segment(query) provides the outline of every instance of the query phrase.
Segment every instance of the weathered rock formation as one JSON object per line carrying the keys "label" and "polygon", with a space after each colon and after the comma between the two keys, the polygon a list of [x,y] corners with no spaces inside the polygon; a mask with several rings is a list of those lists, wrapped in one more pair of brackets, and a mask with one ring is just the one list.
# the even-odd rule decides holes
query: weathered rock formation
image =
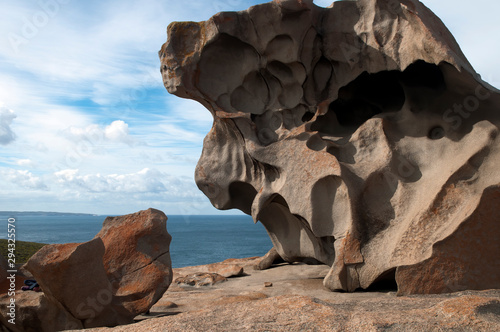
{"label": "weathered rock formation", "polygon": [[[125,324],[133,322],[134,317],[145,312],[160,299],[172,281],[172,271],[169,250],[171,238],[166,229],[167,216],[159,210],[151,209],[124,216],[106,218],[100,231],[93,240],[83,243],[77,243],[46,245],[30,258],[26,266],[40,285],[43,291],[39,296],[20,294],[24,301],[16,302],[21,313],[21,318],[25,316],[31,319],[22,319],[23,325],[7,326],[16,331],[27,331],[34,326],[40,326],[40,331],[49,331]],[[0,301],[0,309],[8,299],[5,295]]]}
{"label": "weathered rock formation", "polygon": [[204,149],[196,170],[196,183],[218,209],[240,209],[265,226],[280,256],[288,261],[322,262],[332,266],[323,283],[330,289],[351,291],[369,286],[384,279],[396,279],[400,293],[435,293],[500,287],[500,186],[498,130],[500,123],[500,92],[480,79],[443,23],[418,0],[367,0],[334,2],[329,8],[320,8],[308,0],[277,0],[238,12],[219,13],[205,22],[176,22],[169,25],[167,42],[160,51],[164,84],[170,93],[200,102],[213,114],[215,124],[204,140]]}
{"label": "weathered rock formation", "polygon": [[200,287],[205,286],[212,286],[217,283],[227,281],[227,278],[221,275],[216,273],[206,272],[195,272],[197,273],[187,275],[182,277],[179,277],[174,280],[174,283],[180,285]]}
{"label": "weathered rock formation", "polygon": [[242,276],[244,273],[244,267],[234,263],[232,259],[227,259],[226,261],[204,265],[184,268],[187,272],[174,279],[174,284],[194,286],[196,287],[205,286],[211,286],[217,283],[227,281],[227,278]]}
{"label": "weathered rock formation", "polygon": [[269,268],[274,264],[283,262],[283,261],[281,257],[278,253],[276,249],[276,248],[273,247],[270,251],[263,256],[260,262],[253,267],[257,270],[264,270]]}
{"label": "weathered rock formation", "polygon": [[221,262],[219,263],[214,263],[202,266],[202,268],[198,270],[201,272],[216,273],[226,278],[233,277],[241,276],[243,273],[243,267],[239,266],[240,265],[234,264]]}

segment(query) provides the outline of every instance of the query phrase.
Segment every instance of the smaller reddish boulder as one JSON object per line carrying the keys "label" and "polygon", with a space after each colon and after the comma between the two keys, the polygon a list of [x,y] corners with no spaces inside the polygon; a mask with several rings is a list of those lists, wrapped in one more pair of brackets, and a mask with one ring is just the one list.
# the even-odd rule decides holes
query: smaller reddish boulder
{"label": "smaller reddish boulder", "polygon": [[166,229],[167,218],[162,211],[150,209],[130,215],[106,218],[102,229],[93,240],[80,244],[76,243],[48,245],[39,250],[25,265],[43,289],[48,300],[68,310],[69,314],[81,321],[84,327],[110,326],[131,323],[134,317],[149,310],[161,297],[172,281],[172,271],[169,250],[171,238]]}

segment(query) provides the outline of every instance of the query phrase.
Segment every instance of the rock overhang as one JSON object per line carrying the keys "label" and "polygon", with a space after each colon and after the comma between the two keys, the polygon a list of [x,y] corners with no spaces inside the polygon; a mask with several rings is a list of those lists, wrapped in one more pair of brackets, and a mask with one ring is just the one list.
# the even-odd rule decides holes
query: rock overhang
{"label": "rock overhang", "polygon": [[[364,288],[407,262],[414,264],[431,257],[434,243],[450,236],[466,218],[466,214],[452,216],[462,221],[451,221],[450,216],[440,215],[441,220],[425,232],[414,227],[426,228],[421,222],[423,211],[436,209],[452,184],[457,187],[464,183],[460,178],[472,162],[472,173],[478,171],[485,159],[494,159],[496,155],[489,147],[498,133],[498,116],[491,111],[498,105],[498,92],[481,81],[442,22],[419,1],[380,1],[368,0],[335,2],[328,8],[317,7],[310,1],[272,1],[237,13],[219,13],[206,22],[184,22],[170,24],[168,31],[169,39],[160,52],[163,78],[168,91],[182,97],[197,100],[210,110],[214,118],[214,125],[204,142],[204,149],[196,170],[196,183],[218,209],[238,208],[264,224],[280,255],[290,261],[324,262],[332,266],[332,272],[325,282],[328,288],[348,290]],[[482,184],[469,183],[470,217],[486,185],[498,184],[497,175]],[[423,238],[421,243],[410,243],[407,238],[410,229]],[[414,248],[405,256],[400,249],[406,245]],[[451,208],[443,213],[453,214]],[[455,108],[457,101],[463,107]]]}

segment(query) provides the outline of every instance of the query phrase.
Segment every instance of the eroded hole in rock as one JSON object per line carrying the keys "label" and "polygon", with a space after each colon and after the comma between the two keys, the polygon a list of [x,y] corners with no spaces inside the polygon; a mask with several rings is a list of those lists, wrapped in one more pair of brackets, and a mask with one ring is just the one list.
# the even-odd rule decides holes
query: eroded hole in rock
{"label": "eroded hole in rock", "polygon": [[257,192],[254,187],[250,184],[242,182],[234,182],[229,185],[229,194],[231,198],[231,208],[235,208],[239,209],[245,213],[251,214],[251,207],[254,199],[257,194]]}
{"label": "eroded hole in rock", "polygon": [[[419,61],[406,68],[405,72],[395,71],[384,71],[373,74],[363,73],[349,84],[339,89],[338,98],[330,104],[328,112],[324,115],[319,117],[311,126],[311,130],[318,131],[324,134],[335,136],[344,136],[352,133],[368,120],[380,114],[400,111],[407,100],[409,92],[412,103],[423,104],[422,98],[427,98],[423,90],[431,90],[435,93],[444,90],[445,86],[443,75],[438,66]],[[445,133],[434,132],[432,137],[438,137]],[[417,106],[416,110],[421,109]]]}
{"label": "eroded hole in rock", "polygon": [[279,170],[275,167],[271,165],[263,163],[260,163],[263,165],[264,169],[264,173],[268,181],[273,182],[279,179],[280,178],[280,174]]}
{"label": "eroded hole in rock", "polygon": [[396,274],[396,269],[392,269],[384,273],[371,284],[365,291],[370,292],[380,292],[393,291],[397,291],[398,287],[395,276]]}
{"label": "eroded hole in rock", "polygon": [[419,60],[411,65],[403,72],[401,76],[401,80],[406,86],[415,87],[423,87],[430,88],[436,90],[444,90],[446,87],[443,74],[439,67],[433,64],[427,63],[425,61]]}
{"label": "eroded hole in rock", "polygon": [[313,135],[313,136],[309,138],[306,144],[308,148],[315,151],[319,151],[323,150],[326,146],[325,141],[321,139],[322,138],[317,135]]}
{"label": "eroded hole in rock", "polygon": [[314,117],[314,113],[313,113],[309,111],[308,111],[303,115],[302,120],[304,122],[309,122]]}
{"label": "eroded hole in rock", "polygon": [[[227,110],[260,113],[264,110],[264,106],[268,91],[265,83],[261,76],[255,71],[258,68],[259,56],[258,52],[250,45],[239,39],[227,34],[221,33],[216,40],[205,48],[201,57],[199,67],[199,78],[197,82],[197,87],[208,97],[214,100]],[[242,59],[245,59],[245,66],[242,66]],[[231,91],[230,95],[227,91]]]}
{"label": "eroded hole in rock", "polygon": [[445,129],[440,126],[435,126],[437,127],[433,127],[429,132],[428,137],[429,138],[433,140],[438,140],[444,137],[445,137]]}
{"label": "eroded hole in rock", "polygon": [[383,72],[370,75],[365,72],[353,82],[339,90],[339,99],[330,105],[330,109],[336,114],[340,125],[348,127],[358,127],[374,116],[383,112],[390,112],[400,110],[405,101],[405,96],[404,91],[398,79],[399,72]]}
{"label": "eroded hole in rock", "polygon": [[446,85],[442,71],[438,66],[421,61],[417,61],[417,62],[408,67],[401,75],[401,81],[406,88],[407,99],[409,99],[411,104],[411,112],[418,113],[427,109],[428,109],[429,100],[435,98],[446,90]]}

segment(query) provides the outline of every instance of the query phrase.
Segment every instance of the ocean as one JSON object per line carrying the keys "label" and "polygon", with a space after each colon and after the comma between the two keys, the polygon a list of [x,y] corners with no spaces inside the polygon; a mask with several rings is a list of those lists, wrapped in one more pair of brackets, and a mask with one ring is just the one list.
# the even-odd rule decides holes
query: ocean
{"label": "ocean", "polygon": [[[240,258],[263,255],[272,248],[272,244],[262,224],[254,224],[250,216],[242,215],[181,216],[176,215],[168,216],[167,229],[172,236],[170,250],[173,267],[180,267],[207,264],[221,261],[230,258]],[[15,217],[16,240],[51,244],[60,243],[85,242],[92,239],[100,230],[106,216],[97,215],[23,212],[9,213],[0,212],[0,239],[7,239],[7,221],[9,217]]]}

